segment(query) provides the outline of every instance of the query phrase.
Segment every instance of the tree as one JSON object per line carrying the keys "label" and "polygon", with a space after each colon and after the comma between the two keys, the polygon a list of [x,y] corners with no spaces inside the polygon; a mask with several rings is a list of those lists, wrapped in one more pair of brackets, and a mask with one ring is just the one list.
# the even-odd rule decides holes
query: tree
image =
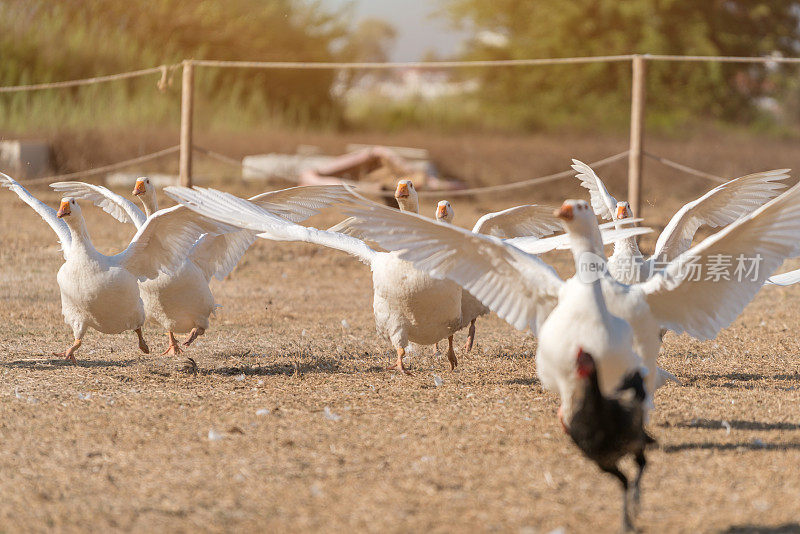
{"label": "tree", "polygon": [[[335,61],[331,44],[346,35],[346,27],[337,13],[324,10],[319,2],[300,0],[228,0],[221,2],[198,0],[158,0],[144,4],[127,0],[61,0],[2,0],[0,8],[0,85],[80,78],[177,62],[187,58],[257,61]],[[258,97],[276,108],[302,107],[310,114],[329,113],[336,105],[330,93],[334,73],[326,70],[203,69],[197,80],[197,88],[202,97],[246,101]],[[131,81],[132,90],[138,87]]]}
{"label": "tree", "polygon": [[385,62],[389,60],[389,52],[396,38],[397,33],[395,28],[387,21],[377,18],[365,18],[360,21],[348,35],[340,55],[350,61],[361,62]]}
{"label": "tree", "polygon": [[[800,2],[783,0],[599,0],[444,0],[444,11],[456,25],[478,32],[488,31],[507,37],[507,46],[491,47],[475,38],[465,56],[471,59],[535,58],[624,54],[637,53],[692,55],[754,56],[775,53],[796,55],[800,38]],[[569,112],[581,102],[592,102],[595,107],[620,111],[627,106],[630,93],[630,64],[625,62],[593,64],[584,66],[545,67],[481,71],[486,101],[504,101],[513,106],[530,105]],[[769,73],[763,65],[724,63],[653,63],[648,70],[648,104],[654,111],[680,108],[687,113],[698,113],[729,119],[746,117],[753,109],[755,97],[762,95],[767,88],[763,82]]]}

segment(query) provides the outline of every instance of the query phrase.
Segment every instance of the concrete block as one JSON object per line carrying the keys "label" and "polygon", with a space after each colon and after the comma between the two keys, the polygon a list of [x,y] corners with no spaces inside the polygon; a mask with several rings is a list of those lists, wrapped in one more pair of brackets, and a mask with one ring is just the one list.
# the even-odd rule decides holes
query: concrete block
{"label": "concrete block", "polygon": [[26,178],[36,178],[54,174],[53,169],[52,152],[50,144],[46,141],[14,140],[0,141],[0,169],[15,178],[22,180]]}

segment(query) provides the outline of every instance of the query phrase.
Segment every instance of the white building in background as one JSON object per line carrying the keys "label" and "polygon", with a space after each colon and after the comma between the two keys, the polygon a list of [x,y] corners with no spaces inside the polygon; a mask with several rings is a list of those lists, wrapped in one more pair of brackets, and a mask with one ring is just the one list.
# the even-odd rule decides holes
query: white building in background
{"label": "white building in background", "polygon": [[405,68],[390,72],[367,73],[357,79],[351,87],[347,88],[343,82],[336,83],[333,90],[335,95],[348,100],[379,97],[397,101],[413,99],[434,100],[439,98],[475,92],[479,86],[478,80],[453,81],[449,71],[439,70],[411,68]]}

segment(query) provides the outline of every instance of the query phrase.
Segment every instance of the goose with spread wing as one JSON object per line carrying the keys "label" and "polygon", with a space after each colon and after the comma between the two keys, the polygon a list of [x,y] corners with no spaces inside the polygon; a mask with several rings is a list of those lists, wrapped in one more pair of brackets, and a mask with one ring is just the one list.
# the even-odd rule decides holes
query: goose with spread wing
{"label": "goose with spread wing", "polygon": [[[473,228],[473,232],[502,238],[524,236],[536,239],[552,234],[561,229],[558,219],[553,216],[553,208],[539,205],[521,205],[497,212],[489,213],[480,217]],[[490,313],[489,308],[485,306],[467,291],[462,291],[461,311],[462,315],[461,328],[468,327],[468,334],[464,351],[469,352],[473,345],[476,331],[475,326],[477,318]],[[438,202],[436,210],[436,219],[441,222],[452,223],[455,215],[452,206],[449,201],[443,200]]]}
{"label": "goose with spread wing", "polygon": [[[548,239],[543,236],[561,229],[561,224],[553,214],[553,208],[543,208],[548,210],[546,217],[541,206],[519,206],[483,216],[473,228],[473,233],[504,237],[526,231],[529,235],[505,240],[526,252],[538,254],[559,248],[569,249],[569,234],[561,234]],[[467,291],[462,290],[462,328],[469,325],[466,351],[470,351],[475,335],[475,323],[477,318],[492,311]],[[607,244],[615,241],[649,233],[651,228],[627,228],[613,229],[608,225],[601,229],[603,243]],[[436,213],[437,220],[452,223],[454,216],[454,211],[449,201],[443,200],[438,203]],[[513,214],[514,221],[508,223],[504,221],[506,214]],[[525,211],[527,217],[520,217],[519,208]],[[493,221],[490,227],[485,226],[486,221]]]}
{"label": "goose with spread wing", "polygon": [[[699,198],[683,206],[671,219],[658,238],[653,255],[645,260],[634,237],[619,241],[615,246],[613,255],[609,258],[608,267],[613,276],[623,283],[630,284],[644,281],[690,247],[697,230],[704,225],[713,228],[725,226],[746,215],[776,196],[788,186],[780,181],[788,178],[788,169],[779,169],[740,177],[720,185]],[[609,193],[599,176],[588,165],[573,159],[573,169],[577,172],[576,176],[590,193],[591,203],[596,214],[606,220],[619,221],[633,216],[629,203],[625,201],[618,202]]]}
{"label": "goose with spread wing", "polygon": [[[183,345],[188,346],[209,328],[209,317],[217,306],[209,286],[212,278],[223,279],[230,273],[255,239],[255,232],[237,229],[223,233],[206,235],[197,240],[177,270],[161,273],[155,278],[146,280],[139,284],[147,318],[166,330],[169,343],[163,354],[179,354],[181,350],[174,334],[189,332]],[[159,212],[156,191],[149,178],[141,177],[136,180],[132,194],[141,200],[144,212],[129,200],[101,186],[79,182],[63,182],[51,184],[52,188],[66,195],[90,201],[123,223],[131,223],[140,228]],[[252,201],[277,215],[294,222],[300,222],[318,213],[320,209],[332,205],[345,197],[346,191],[340,185],[295,187],[278,191],[264,193],[251,198]]]}
{"label": "goose with spread wing", "polygon": [[131,329],[138,335],[139,348],[145,353],[150,353],[141,331],[145,319],[145,314],[137,280],[158,278],[160,272],[177,270],[201,234],[217,232],[220,225],[178,206],[159,212],[145,222],[138,230],[127,248],[119,254],[108,256],[97,251],[93,245],[79,205],[75,198],[68,196],[63,198],[57,211],[37,199],[20,184],[5,174],[0,173],[0,184],[13,191],[48,223],[58,236],[65,260],[58,272],[57,279],[60,289],[64,320],[73,330],[74,344],[60,355],[75,362],[75,353],[81,345],[85,332],[89,327],[106,334],[117,334]]}
{"label": "goose with spread wing", "polygon": [[[378,334],[390,341],[396,352],[396,363],[389,368],[410,374],[402,361],[410,342],[422,345],[432,345],[447,337],[449,344],[447,356],[452,370],[458,363],[453,346],[453,335],[461,326],[461,288],[451,281],[436,279],[415,268],[408,262],[399,259],[396,253],[376,251],[356,236],[304,227],[284,221],[278,221],[267,211],[255,204],[226,193],[207,189],[169,187],[164,190],[170,197],[196,212],[238,227],[260,233],[258,237],[274,240],[313,243],[349,253],[371,267],[373,275],[373,310]],[[414,213],[418,210],[417,195],[410,180],[400,180],[395,195],[401,209]]]}
{"label": "goose with spread wing", "polygon": [[[578,275],[598,276],[604,304],[610,313],[626,321],[632,328],[633,353],[640,355],[648,372],[646,379],[649,395],[653,392],[657,375],[656,361],[661,342],[660,328],[687,333],[701,340],[712,338],[738,316],[764,283],[786,258],[797,255],[800,245],[796,238],[800,231],[800,185],[796,185],[746,216],[739,219],[676,258],[646,282],[633,285],[622,284],[607,273],[597,221],[584,201],[567,201],[559,211],[570,237]],[[451,225],[441,225],[411,214],[394,212],[362,199],[356,206],[345,210],[356,219],[355,226],[371,239],[434,276],[453,280],[513,326],[538,332],[540,347],[544,352],[549,344],[572,343],[574,329],[566,319],[557,322],[551,313],[561,301],[564,283],[540,260],[499,239],[470,232]],[[733,263],[726,273],[714,264],[722,256],[732,258]],[[570,376],[574,354],[568,354],[562,373]],[[549,329],[539,329],[544,319],[553,321]],[[613,379],[617,384],[622,376],[614,373]],[[736,263],[740,258],[746,260],[741,267]],[[578,283],[574,276],[567,284]],[[601,367],[600,377],[601,387],[604,381]]]}

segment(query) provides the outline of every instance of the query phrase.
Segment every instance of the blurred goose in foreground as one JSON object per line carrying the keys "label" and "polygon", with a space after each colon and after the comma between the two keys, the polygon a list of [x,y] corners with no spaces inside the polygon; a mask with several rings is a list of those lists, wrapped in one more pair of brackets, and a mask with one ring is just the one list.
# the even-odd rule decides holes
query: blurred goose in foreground
{"label": "blurred goose in foreground", "polygon": [[[694,201],[688,203],[676,212],[658,238],[653,255],[646,259],[642,255],[634,238],[619,241],[615,246],[614,252],[608,262],[609,271],[619,281],[629,284],[645,281],[690,247],[697,230],[704,225],[713,228],[725,226],[746,215],[776,196],[788,186],[780,181],[789,178],[787,168],[739,177],[720,185]],[[591,203],[596,214],[605,220],[619,221],[633,216],[628,201],[619,202],[610,195],[603,182],[589,166],[577,160],[573,160],[572,168],[577,172],[576,176],[590,193]]]}
{"label": "blurred goose in foreground", "polygon": [[[432,345],[445,338],[449,341],[448,359],[452,370],[457,365],[452,336],[461,324],[461,288],[451,281],[435,279],[399,258],[396,253],[379,252],[369,247],[364,241],[349,235],[299,226],[276,218],[266,210],[249,201],[212,189],[169,187],[164,190],[170,197],[200,214],[210,214],[214,219],[258,233],[258,237],[282,241],[297,241],[317,244],[349,253],[371,267],[373,275],[373,310],[378,334],[390,341],[397,354],[396,363],[389,367],[410,375],[403,361],[409,342],[425,345]],[[410,181],[401,180],[396,191],[396,197],[401,208],[415,213],[418,209],[416,194]]]}
{"label": "blurred goose in foreground", "polygon": [[[634,514],[638,508],[640,492],[640,482],[647,463],[645,453],[647,447],[656,442],[644,429],[644,415],[646,394],[641,374],[638,370],[630,373],[624,378],[613,396],[606,396],[600,391],[594,358],[588,353],[581,351],[577,354],[575,370],[582,393],[582,397],[569,424],[569,435],[582,452],[604,471],[616,477],[623,488],[623,532],[635,531],[629,508],[629,500],[632,501]],[[631,489],[627,476],[619,469],[618,462],[627,455],[634,456],[638,470]]]}
{"label": "blurred goose in foreground", "polygon": [[[399,256],[434,276],[453,280],[513,326],[538,332],[540,353],[555,355],[549,360],[563,363],[559,373],[549,373],[546,366],[537,367],[543,382],[564,391],[558,380],[544,375],[572,376],[572,361],[579,345],[601,362],[604,354],[591,346],[607,327],[582,330],[580,317],[581,299],[599,299],[611,314],[627,321],[633,329],[632,352],[641,356],[648,373],[645,378],[649,395],[654,391],[661,327],[687,333],[701,340],[712,338],[738,316],[764,283],[786,258],[797,255],[800,247],[796,237],[800,232],[800,186],[797,185],[680,255],[647,281],[630,286],[620,283],[608,274],[597,222],[587,203],[582,201],[567,201],[558,212],[570,237],[577,275],[565,283],[542,261],[499,239],[470,232],[452,225],[441,225],[419,216],[390,210],[364,199],[345,211],[355,218],[357,229],[387,249],[398,251]],[[758,269],[718,273],[713,265],[720,256],[752,258],[758,261]],[[600,385],[605,394],[611,393],[623,376],[600,362]],[[568,311],[559,321],[554,311],[563,301]],[[569,395],[562,394],[562,400],[569,404]],[[573,286],[585,288],[566,291]]]}
{"label": "blurred goose in foreground", "polygon": [[[212,277],[222,280],[230,273],[255,239],[255,233],[230,227],[225,233],[205,235],[196,242],[176,270],[162,273],[139,284],[147,318],[166,330],[169,342],[167,348],[162,354],[179,354],[181,350],[174,333],[189,333],[183,344],[187,347],[209,328],[209,317],[217,306],[209,287]],[[138,229],[159,212],[156,191],[148,177],[137,178],[132,194],[141,200],[144,212],[130,201],[101,186],[79,182],[62,182],[51,184],[53,189],[69,196],[90,201],[121,222],[134,224]],[[293,222],[301,222],[348,195],[342,185],[297,187],[256,195],[251,200],[273,213]],[[181,206],[177,210],[190,212]]]}
{"label": "blurred goose in foreground", "polygon": [[75,362],[75,353],[81,345],[84,334],[89,326],[102,333],[115,334],[132,329],[137,334],[140,349],[147,354],[149,350],[141,331],[145,315],[137,281],[159,277],[159,272],[179,269],[186,255],[201,235],[216,232],[220,224],[208,220],[178,206],[155,214],[142,225],[124,251],[112,256],[103,255],[94,248],[77,200],[71,197],[63,197],[58,212],[38,200],[16,181],[0,172],[0,183],[14,192],[43,218],[57,234],[66,260],[58,271],[57,280],[61,291],[62,311],[65,321],[73,330],[74,344],[60,355]]}

